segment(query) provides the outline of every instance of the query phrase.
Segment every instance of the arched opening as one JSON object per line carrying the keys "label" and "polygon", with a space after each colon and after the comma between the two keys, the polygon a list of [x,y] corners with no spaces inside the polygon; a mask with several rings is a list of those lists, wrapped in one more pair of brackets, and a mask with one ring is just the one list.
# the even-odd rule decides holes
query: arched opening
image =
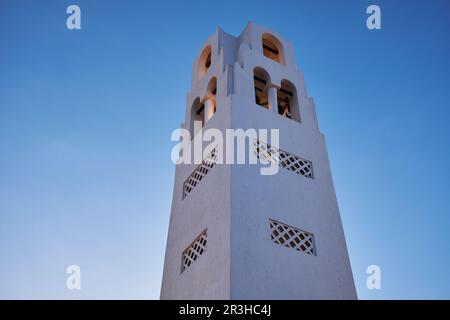
{"label": "arched opening", "polygon": [[258,67],[254,69],[254,82],[255,100],[256,104],[268,109],[269,107],[268,96],[267,87],[268,89],[268,84],[270,84],[270,78],[268,74],[264,69]]}
{"label": "arched opening", "polygon": [[[204,110],[205,108],[203,103],[201,103],[200,98],[196,98],[191,108],[190,127],[191,138],[193,138],[198,131],[204,126]],[[200,123],[200,125],[195,125],[196,121]]]}
{"label": "arched opening", "polygon": [[210,67],[212,62],[211,53],[211,46],[208,45],[208,46],[204,48],[201,54],[199,59],[198,72],[199,79],[203,78],[205,74],[206,74]]}
{"label": "arched opening", "polygon": [[294,85],[290,81],[286,80],[281,80],[281,87],[277,91],[278,110],[278,114],[296,121],[300,122],[300,118],[298,100],[296,89]]}
{"label": "arched opening", "polygon": [[273,36],[269,34],[265,33],[267,34],[263,34],[262,39],[263,53],[266,57],[275,61],[279,63],[284,63],[283,49],[280,41]]}
{"label": "arched opening", "polygon": [[207,91],[205,99],[205,107],[206,117],[207,115],[206,121],[208,121],[215,114],[217,105],[217,101],[216,97],[217,91],[217,78],[213,76],[209,82],[207,87]]}

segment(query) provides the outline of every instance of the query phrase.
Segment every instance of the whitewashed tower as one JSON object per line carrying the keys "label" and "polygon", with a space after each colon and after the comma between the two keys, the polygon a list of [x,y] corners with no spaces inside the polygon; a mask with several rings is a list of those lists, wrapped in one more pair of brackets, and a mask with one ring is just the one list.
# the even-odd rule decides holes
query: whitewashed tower
{"label": "whitewashed tower", "polygon": [[218,155],[213,153],[206,157],[202,164],[180,164],[176,166],[175,181],[161,292],[161,299],[353,299],[357,298],[324,138],[318,127],[313,99],[308,96],[303,77],[295,62],[292,45],[275,32],[250,22],[240,36],[234,37],[219,29],[207,39],[199,56],[193,63],[192,86],[187,98],[185,120],[182,126],[198,137],[193,125],[194,120],[203,120],[203,129],[216,128],[223,132],[228,128],[279,129],[280,140],[279,148],[272,148],[261,142],[253,142],[253,148],[262,157],[278,157],[280,168],[276,175],[266,176],[260,174],[260,165],[215,164]]}

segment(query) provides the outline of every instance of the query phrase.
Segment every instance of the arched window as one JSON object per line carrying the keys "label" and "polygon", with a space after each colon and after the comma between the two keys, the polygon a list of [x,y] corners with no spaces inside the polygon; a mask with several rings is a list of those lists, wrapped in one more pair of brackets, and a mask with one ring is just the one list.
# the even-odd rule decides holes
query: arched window
{"label": "arched window", "polygon": [[216,95],[217,91],[217,78],[213,76],[209,82],[207,87],[207,91],[205,99],[205,110],[207,117],[206,121],[208,120],[215,114],[217,105]]}
{"label": "arched window", "polygon": [[256,104],[266,108],[269,108],[267,89],[268,84],[270,84],[270,78],[268,74],[264,69],[258,67],[254,69],[254,80],[255,100]]}
{"label": "arched window", "polygon": [[281,87],[277,90],[278,112],[281,115],[294,120],[300,122],[299,106],[297,94],[295,86],[288,80],[281,80]]}
{"label": "arched window", "polygon": [[263,34],[262,38],[263,54],[270,59],[271,59],[279,63],[284,63],[283,49],[280,41],[273,36],[269,34],[265,33],[267,34]]}
{"label": "arched window", "polygon": [[[204,125],[204,104],[201,103],[200,98],[196,98],[191,108],[191,113],[190,128],[191,138],[193,138],[199,129],[200,130]],[[201,126],[194,126],[195,122],[200,122]]]}
{"label": "arched window", "polygon": [[208,45],[208,46],[204,48],[201,54],[199,59],[198,72],[199,79],[204,78],[202,77],[206,74],[210,67],[212,62],[211,61],[211,46]]}

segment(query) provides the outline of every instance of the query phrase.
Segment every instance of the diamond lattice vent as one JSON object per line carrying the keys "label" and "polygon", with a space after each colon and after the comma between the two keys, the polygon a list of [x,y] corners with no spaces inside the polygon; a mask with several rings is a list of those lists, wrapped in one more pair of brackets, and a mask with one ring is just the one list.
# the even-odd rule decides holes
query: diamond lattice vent
{"label": "diamond lattice vent", "polygon": [[203,163],[199,164],[192,174],[186,179],[183,185],[183,193],[182,198],[184,199],[200,182],[213,167],[217,161],[217,148],[214,148],[202,162]]}
{"label": "diamond lattice vent", "polygon": [[287,152],[276,148],[262,142],[258,140],[254,140],[253,144],[254,146],[254,151],[257,157],[265,161],[279,164],[279,166],[308,178],[314,179],[313,173],[312,162],[301,158],[300,157]]}
{"label": "diamond lattice vent", "polygon": [[306,253],[312,255],[316,255],[315,245],[314,238],[313,234],[271,219],[269,220],[270,228],[271,240],[275,243]]}
{"label": "diamond lattice vent", "polygon": [[207,241],[207,230],[204,230],[194,241],[188,248],[183,251],[182,258],[181,273],[182,273],[189,267],[206,251]]}

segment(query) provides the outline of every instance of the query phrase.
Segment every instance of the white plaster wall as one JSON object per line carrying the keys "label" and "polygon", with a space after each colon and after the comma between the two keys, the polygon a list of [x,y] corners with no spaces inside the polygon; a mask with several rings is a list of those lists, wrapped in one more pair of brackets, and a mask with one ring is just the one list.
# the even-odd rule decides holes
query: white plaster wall
{"label": "white plaster wall", "polygon": [[[161,292],[161,299],[230,299],[230,293],[230,215],[230,166],[218,164],[214,166],[192,192],[182,199],[183,183],[196,168],[198,164],[181,164],[176,166],[173,197]],[[224,51],[219,48],[219,39],[222,32],[219,28],[214,35],[208,38],[203,47],[212,45],[212,62],[209,69],[202,79],[198,80],[198,61],[193,62],[192,86],[186,100],[186,115],[183,127],[188,129],[190,122],[190,110],[197,96],[202,101],[206,94],[207,85],[212,77],[217,77],[217,110],[213,117],[206,123],[204,129],[215,128],[222,130],[230,127],[230,109],[227,97],[228,83],[228,69],[224,65]],[[183,252],[204,229],[208,229],[207,244],[207,249],[191,266],[181,273],[181,261]]]}
{"label": "white plaster wall", "polygon": [[[197,165],[178,165],[176,169],[174,193],[172,205],[169,232],[168,236],[161,293],[161,299],[229,299],[230,285],[230,241],[229,237],[230,223],[230,166],[217,164],[208,173],[192,192],[182,200],[183,184],[187,177],[193,172]],[[181,274],[181,265],[182,253],[204,229],[208,229],[207,244],[207,250],[190,266]],[[210,126],[224,126],[229,120],[226,113],[218,110],[214,116],[206,125]]]}
{"label": "white plaster wall", "polygon": [[[310,131],[289,119],[279,117],[280,141],[281,148],[313,162],[314,180],[310,179],[281,168],[276,176],[260,176],[259,166],[235,165],[231,170],[231,299],[355,299],[356,295],[346,246],[323,137],[319,132]],[[270,238],[269,219],[274,219],[314,234],[317,256],[313,256],[273,243]],[[243,128],[265,128],[274,122],[273,113],[256,105],[243,109],[233,108],[232,122]]]}
{"label": "white plaster wall", "polygon": [[[324,138],[318,129],[314,103],[308,96],[302,75],[295,64],[292,46],[275,33],[262,27],[250,24],[246,30],[250,35],[245,36],[246,44],[242,46],[239,65],[235,65],[234,79],[237,92],[232,101],[232,127],[237,128],[280,128],[280,148],[313,162],[314,180],[281,169],[276,176],[260,176],[258,166],[232,166],[231,174],[231,299],[356,299],[356,293],[337,202],[333,185]],[[264,68],[269,74],[272,84],[279,86],[282,79],[287,79],[295,85],[299,99],[301,123],[280,116],[255,104],[253,88],[253,70],[255,66]],[[269,222],[270,218],[283,222],[314,234],[317,256],[311,256],[274,243],[270,239]],[[272,34],[283,43],[285,58],[285,65],[279,64],[262,55],[261,35],[266,32]]]}

